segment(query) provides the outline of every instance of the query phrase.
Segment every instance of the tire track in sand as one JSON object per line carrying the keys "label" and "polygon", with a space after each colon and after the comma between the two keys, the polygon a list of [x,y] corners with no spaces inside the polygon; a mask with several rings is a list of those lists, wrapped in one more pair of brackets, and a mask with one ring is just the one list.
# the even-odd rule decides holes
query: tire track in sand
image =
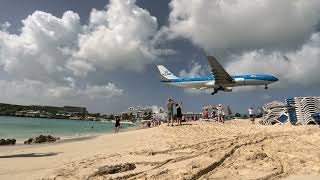
{"label": "tire track in sand", "polygon": [[[259,140],[251,141],[236,145],[222,157],[222,158],[197,172],[197,173],[188,178],[185,179],[195,180],[200,178],[212,171],[213,171],[219,167],[227,160],[233,156],[236,151],[237,150],[246,146],[258,144],[266,140],[282,137],[285,137],[289,135],[284,135],[280,136],[264,137],[263,138]],[[263,180],[273,178],[271,177],[277,176],[283,173],[283,168],[280,168],[280,171],[276,173],[263,178]]]}

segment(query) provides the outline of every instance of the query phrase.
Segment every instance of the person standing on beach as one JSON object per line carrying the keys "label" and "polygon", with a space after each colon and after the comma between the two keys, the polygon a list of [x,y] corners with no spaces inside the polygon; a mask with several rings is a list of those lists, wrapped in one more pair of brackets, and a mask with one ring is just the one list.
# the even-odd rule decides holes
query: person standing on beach
{"label": "person standing on beach", "polygon": [[115,118],[115,133],[118,133],[120,128],[120,118],[121,117],[117,116]]}
{"label": "person standing on beach", "polygon": [[173,111],[174,101],[173,100],[169,98],[168,101],[167,105],[168,115],[167,125],[169,126],[170,124],[170,120],[171,122],[171,126],[173,126]]}
{"label": "person standing on beach", "polygon": [[256,123],[253,121],[255,121],[253,113],[254,109],[253,111],[253,107],[251,107],[248,109],[250,121],[252,122],[252,124]]}
{"label": "person standing on beach", "polygon": [[218,114],[218,122],[220,122],[224,123],[224,118],[223,117],[224,111],[223,113],[223,108],[222,104],[219,104],[217,108]]}
{"label": "person standing on beach", "polygon": [[177,121],[178,125],[181,125],[182,123],[182,102],[181,102],[178,104],[177,102],[176,107],[177,117]]}
{"label": "person standing on beach", "polygon": [[215,109],[212,109],[211,116],[211,117],[214,123],[216,115]]}
{"label": "person standing on beach", "polygon": [[203,111],[203,119],[207,119],[205,120],[209,119],[209,114],[208,109],[205,109],[204,113]]}

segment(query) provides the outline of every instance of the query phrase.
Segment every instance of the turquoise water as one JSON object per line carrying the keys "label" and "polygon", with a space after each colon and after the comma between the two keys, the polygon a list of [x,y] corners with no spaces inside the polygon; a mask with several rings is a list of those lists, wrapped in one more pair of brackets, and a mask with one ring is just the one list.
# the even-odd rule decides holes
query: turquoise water
{"label": "turquoise water", "polygon": [[[72,120],[52,119],[34,118],[16,117],[12,117],[0,116],[0,139],[5,138],[14,138],[18,140],[25,140],[31,137],[37,136],[42,134],[45,135],[51,135],[59,137],[80,137],[90,135],[94,135],[104,133],[109,133],[114,131],[114,123],[110,122],[102,122],[86,121]],[[133,125],[121,124],[122,129],[124,128],[133,127]]]}

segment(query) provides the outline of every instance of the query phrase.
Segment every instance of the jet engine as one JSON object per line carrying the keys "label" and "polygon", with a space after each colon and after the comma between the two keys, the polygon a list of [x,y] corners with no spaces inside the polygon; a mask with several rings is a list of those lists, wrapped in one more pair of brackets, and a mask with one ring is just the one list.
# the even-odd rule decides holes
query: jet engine
{"label": "jet engine", "polygon": [[215,86],[215,81],[211,81],[205,84],[207,87],[214,88]]}
{"label": "jet engine", "polygon": [[226,87],[228,88],[225,88],[221,91],[228,92],[232,92],[232,88],[230,87]]}

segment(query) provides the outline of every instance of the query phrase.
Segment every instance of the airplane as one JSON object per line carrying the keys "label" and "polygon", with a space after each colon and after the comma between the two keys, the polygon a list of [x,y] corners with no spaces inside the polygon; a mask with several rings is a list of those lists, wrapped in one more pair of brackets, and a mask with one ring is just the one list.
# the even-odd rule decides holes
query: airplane
{"label": "airplane", "polygon": [[274,76],[270,74],[258,74],[236,75],[232,75],[234,76],[229,75],[227,71],[223,68],[216,58],[212,56],[207,57],[209,63],[211,67],[212,76],[206,77],[200,77],[180,78],[176,76],[168,70],[165,66],[161,65],[157,66],[161,74],[161,78],[160,82],[171,85],[186,88],[191,88],[204,90],[207,89],[213,89],[212,96],[220,91],[231,92],[234,87],[243,86],[257,86],[264,85],[267,90],[269,84],[277,82],[279,79]]}

